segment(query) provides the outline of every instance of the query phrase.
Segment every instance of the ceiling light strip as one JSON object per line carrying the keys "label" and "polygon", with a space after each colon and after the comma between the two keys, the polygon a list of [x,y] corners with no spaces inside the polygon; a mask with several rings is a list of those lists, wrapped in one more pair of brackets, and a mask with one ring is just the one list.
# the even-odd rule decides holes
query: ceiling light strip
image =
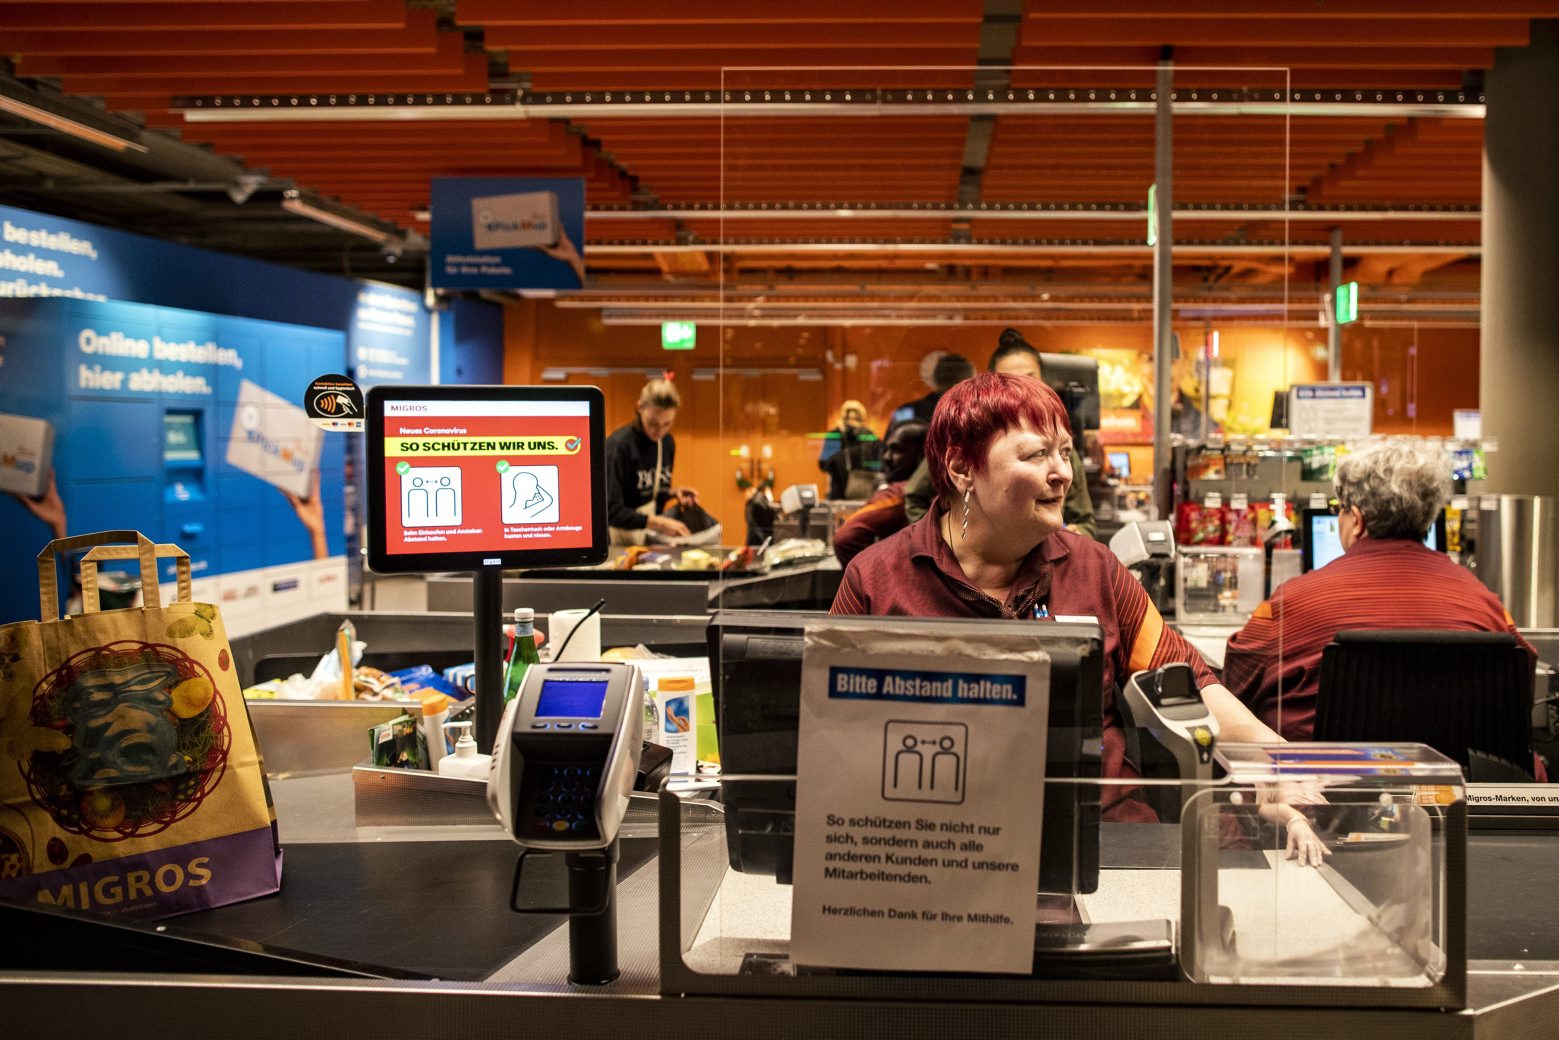
{"label": "ceiling light strip", "polygon": [[[574,309],[622,309],[648,314],[675,311],[678,316],[707,321],[716,310],[754,314],[862,314],[872,312],[907,315],[927,311],[938,313],[1089,311],[1139,311],[1152,306],[1151,296],[1144,295],[1128,299],[1108,300],[1043,300],[1038,298],[987,303],[948,301],[918,305],[908,301],[791,301],[779,302],[699,300],[667,301],[661,306],[633,300],[595,300]],[[1271,299],[1212,301],[1189,298],[1175,301],[1174,309],[1186,315],[1276,313],[1285,309],[1302,313],[1315,313],[1319,290],[1313,294],[1300,294],[1289,300]],[[1370,313],[1413,313],[1439,317],[1472,316],[1480,313],[1477,303],[1443,307],[1416,300],[1384,300],[1367,306]]]}
{"label": "ceiling light strip", "polygon": [[383,244],[401,242],[400,236],[394,232],[378,227],[307,201],[295,190],[288,190],[280,204],[282,209],[343,231]]}
{"label": "ceiling light strip", "polygon": [[[813,242],[715,243],[696,245],[661,243],[624,244],[620,243],[587,244],[586,255],[642,255],[653,253],[831,254],[890,253],[975,254],[983,255],[1016,253],[1057,254],[1073,253],[1151,257],[1153,249],[1143,244],[1110,244],[982,241],[969,243],[939,242],[838,242],[826,243]],[[1176,243],[1173,248],[1174,255],[1253,255],[1268,256],[1286,251],[1292,257],[1329,256],[1331,251],[1329,244],[1269,243]],[[1345,256],[1388,254],[1449,254],[1481,256],[1482,246],[1476,243],[1390,244],[1345,243],[1342,251]]]}
{"label": "ceiling light strip", "polygon": [[[1015,312],[1005,317],[983,317],[967,318],[961,315],[946,315],[939,318],[921,315],[903,317],[869,313],[854,317],[804,315],[791,317],[752,317],[734,314],[723,317],[719,324],[747,327],[922,327],[942,325],[984,327],[1002,327],[1033,316],[1025,312]],[[1357,325],[1364,327],[1429,328],[1476,328],[1479,318],[1471,317],[1464,321],[1454,321],[1439,317],[1427,320],[1409,319],[1372,319],[1361,316]],[[621,326],[657,326],[667,319],[664,315],[615,314],[604,311],[601,317],[602,325]],[[1045,319],[1049,325],[1119,325],[1124,322],[1120,315],[1107,314],[1094,317],[1075,315],[1056,315]],[[1243,328],[1259,326],[1293,329],[1295,322],[1287,315],[1276,314],[1269,316],[1230,316],[1230,320]]]}
{"label": "ceiling light strip", "polygon": [[[733,207],[644,209],[587,209],[586,221],[597,222],[644,219],[805,220],[839,219],[886,220],[1088,220],[1134,222],[1146,219],[1146,208],[1134,205],[1106,203],[1048,204],[1010,203],[983,204],[977,208],[961,208],[941,203],[919,203],[881,208],[874,204],[808,205],[757,204]],[[1482,219],[1480,207],[1447,205],[1421,208],[1397,207],[1382,209],[1304,209],[1212,207],[1176,207],[1174,219],[1216,222],[1278,221],[1283,220],[1328,223],[1382,221],[1466,221]]]}
{"label": "ceiling light strip", "polygon": [[127,136],[89,125],[60,113],[32,104],[8,93],[0,93],[0,110],[29,121],[75,138],[118,152],[130,150],[144,153],[148,149],[137,140]]}
{"label": "ceiling light strip", "polygon": [[[1002,114],[1096,114],[1151,115],[1156,106],[1156,92],[1148,88],[1101,88],[967,89],[854,89],[834,88],[704,91],[609,91],[444,93],[217,95],[175,96],[171,106],[191,122],[363,119],[454,119],[624,117],[870,116]],[[1274,89],[1187,89],[1173,92],[1173,106],[1179,113],[1205,115],[1366,116],[1457,118],[1484,118],[1486,97],[1480,92],[1437,90],[1287,90]]]}

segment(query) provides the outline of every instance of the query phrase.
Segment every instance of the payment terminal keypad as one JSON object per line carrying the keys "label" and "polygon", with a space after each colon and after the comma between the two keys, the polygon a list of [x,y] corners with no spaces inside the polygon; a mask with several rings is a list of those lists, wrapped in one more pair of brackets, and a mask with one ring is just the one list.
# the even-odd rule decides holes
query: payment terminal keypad
{"label": "payment terminal keypad", "polygon": [[592,764],[559,764],[542,765],[537,771],[534,791],[528,801],[525,830],[536,839],[550,838],[554,840],[591,839],[598,837],[594,808],[600,777],[600,766]]}

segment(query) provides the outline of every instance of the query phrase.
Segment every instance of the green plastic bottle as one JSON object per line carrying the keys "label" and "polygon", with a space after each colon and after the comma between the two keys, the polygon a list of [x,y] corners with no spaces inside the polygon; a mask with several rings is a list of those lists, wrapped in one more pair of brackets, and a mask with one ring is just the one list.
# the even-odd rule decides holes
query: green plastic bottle
{"label": "green plastic bottle", "polygon": [[540,663],[534,632],[534,612],[532,608],[522,607],[514,611],[514,642],[504,677],[504,704],[513,700],[523,684],[526,673],[531,665]]}

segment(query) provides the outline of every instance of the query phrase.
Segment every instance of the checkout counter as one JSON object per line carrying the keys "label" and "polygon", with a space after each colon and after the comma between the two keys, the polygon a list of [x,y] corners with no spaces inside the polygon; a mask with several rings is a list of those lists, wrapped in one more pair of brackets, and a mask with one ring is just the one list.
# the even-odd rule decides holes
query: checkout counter
{"label": "checkout counter", "polygon": [[[516,847],[488,809],[479,784],[434,777],[416,799],[366,788],[351,766],[321,759],[326,746],[297,745],[297,759],[279,768],[305,719],[294,717],[311,706],[256,702],[250,705],[267,759],[286,868],[278,895],[151,924],[98,926],[90,937],[35,942],[37,911],[1,906],[0,996],[15,1036],[97,1034],[110,1019],[170,1038],[203,1034],[322,1036],[357,1033],[391,1020],[398,1031],[490,1036],[708,1033],[753,1038],[848,1034],[934,1037],[1031,1033],[1039,1022],[1054,1036],[1136,1035],[1205,1037],[1209,1031],[1301,1030],[1308,1035],[1457,1036],[1536,1035],[1559,1014],[1559,895],[1551,884],[1553,836],[1535,831],[1471,831],[1466,842],[1466,1011],[1376,1006],[1366,992],[1349,1002],[1224,998],[1206,989],[1165,1001],[1165,982],[1127,981],[1055,988],[1034,1004],[985,979],[963,978],[933,989],[901,978],[853,979],[832,995],[783,990],[722,996],[719,986],[688,985],[667,969],[667,934],[694,968],[711,929],[759,937],[787,922],[787,890],[729,869],[720,804],[697,797],[634,795],[621,821],[618,902],[620,976],[604,986],[570,984],[568,918],[507,912]],[[1093,918],[1177,916],[1185,845],[1180,827],[1168,824],[1104,824],[1100,836],[1101,887],[1083,903]],[[423,660],[469,641],[469,614],[355,615],[364,638]],[[235,665],[246,682],[291,664],[296,650],[327,645],[341,618],[327,615],[233,641]],[[680,654],[703,641],[704,616],[605,615],[603,644],[639,643]],[[1287,867],[1255,848],[1248,878],[1259,894]],[[1335,903],[1337,889],[1322,886],[1315,894]]]}
{"label": "checkout counter", "polygon": [[[727,576],[717,571],[652,571],[592,569],[551,569],[520,572],[504,581],[503,610],[507,613],[520,606],[531,606],[540,614],[574,607],[604,595],[607,599],[606,611],[623,615],[696,614],[722,606],[732,609],[827,609],[837,591],[844,571],[832,557],[772,569],[767,574]],[[468,574],[442,574],[427,577],[428,609],[440,612],[470,611],[473,582]]]}

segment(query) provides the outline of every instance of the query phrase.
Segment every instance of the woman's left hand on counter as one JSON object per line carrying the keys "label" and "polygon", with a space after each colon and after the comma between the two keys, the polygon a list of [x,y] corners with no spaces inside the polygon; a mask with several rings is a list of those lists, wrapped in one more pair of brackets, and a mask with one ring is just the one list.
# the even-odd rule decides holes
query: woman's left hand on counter
{"label": "woman's left hand on counter", "polygon": [[1315,832],[1306,818],[1296,810],[1288,820],[1286,826],[1287,837],[1285,859],[1296,860],[1298,865],[1316,867],[1320,866],[1331,851]]}

